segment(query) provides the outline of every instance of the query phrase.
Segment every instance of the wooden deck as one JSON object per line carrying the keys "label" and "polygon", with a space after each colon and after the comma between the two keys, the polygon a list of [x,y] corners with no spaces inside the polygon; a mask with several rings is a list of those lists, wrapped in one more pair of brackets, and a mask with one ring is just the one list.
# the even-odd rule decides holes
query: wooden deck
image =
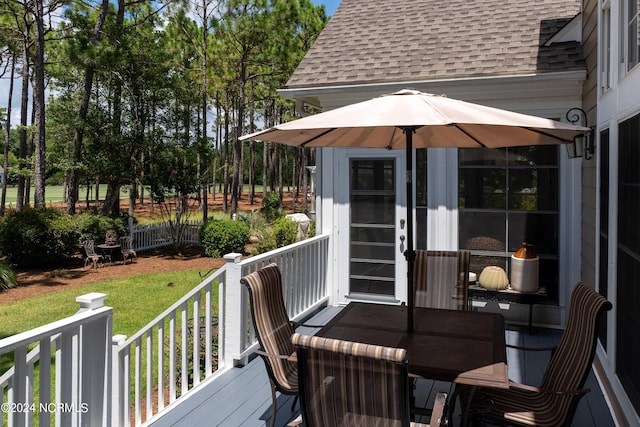
{"label": "wooden deck", "polygon": [[[153,423],[153,427],[172,426],[225,426],[269,426],[271,415],[271,396],[268,377],[262,359],[256,358],[243,368],[235,368],[225,373],[213,383],[205,386],[201,391]],[[592,372],[587,381],[586,387],[592,391],[582,398],[574,419],[573,427],[613,427],[615,424],[595,376]],[[525,352],[509,349],[508,354],[509,375],[512,380],[534,385],[539,384],[548,358],[543,352]],[[528,328],[508,325],[506,335],[507,343],[535,347],[554,345],[559,342],[561,331],[535,328],[530,334]],[[437,391],[448,391],[450,384],[420,380],[415,393],[417,405],[429,408]],[[278,395],[278,406],[276,426],[283,426],[299,416],[299,404],[292,413],[291,408],[294,399],[290,396]],[[341,309],[334,307],[328,307],[308,321],[312,324],[324,324]],[[316,333],[314,329],[300,328],[301,333]],[[454,419],[454,425],[458,424],[459,419]],[[428,422],[427,418],[417,421]]]}

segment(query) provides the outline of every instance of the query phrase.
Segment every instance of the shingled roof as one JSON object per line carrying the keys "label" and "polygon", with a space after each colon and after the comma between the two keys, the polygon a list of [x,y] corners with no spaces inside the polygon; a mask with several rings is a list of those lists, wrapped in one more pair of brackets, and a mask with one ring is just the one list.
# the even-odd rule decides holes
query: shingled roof
{"label": "shingled roof", "polygon": [[581,45],[576,42],[554,43],[546,47],[553,35],[580,12],[580,0],[386,0],[382,1],[360,0],[342,0],[341,4],[323,31],[287,83],[288,88],[388,82],[395,82],[535,73],[585,68]]}

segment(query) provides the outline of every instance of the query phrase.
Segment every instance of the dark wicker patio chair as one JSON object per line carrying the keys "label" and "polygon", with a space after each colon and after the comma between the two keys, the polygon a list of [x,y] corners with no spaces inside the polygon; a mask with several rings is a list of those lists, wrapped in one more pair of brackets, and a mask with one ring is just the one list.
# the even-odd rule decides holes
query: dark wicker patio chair
{"label": "dark wicker patio chair", "polygon": [[468,310],[469,306],[468,294],[469,274],[470,254],[468,250],[449,251],[423,250],[417,250],[414,266],[414,300],[416,306],[421,307],[437,308],[459,310]]}
{"label": "dark wicker patio chair", "polygon": [[292,341],[297,351],[302,419],[306,427],[347,426],[427,426],[429,425],[410,422],[409,382],[406,350],[298,334],[293,334]]}
{"label": "dark wicker patio chair", "polygon": [[285,394],[297,396],[291,407],[292,412],[298,397],[298,374],[296,362],[288,360],[295,352],[291,339],[296,326],[320,327],[315,325],[309,325],[297,323],[290,320],[286,311],[282,291],[282,278],[280,270],[276,264],[271,264],[242,278],[241,282],[248,288],[251,306],[252,319],[261,349],[258,353],[264,361],[271,385],[272,399],[272,413],[270,426],[274,426],[277,412],[276,391]]}
{"label": "dark wicker patio chair", "polygon": [[552,350],[553,352],[540,385],[536,387],[512,382],[509,390],[487,389],[478,389],[472,402],[471,413],[477,424],[485,420],[504,425],[529,426],[570,426],[580,398],[590,391],[583,388],[594,358],[597,339],[598,323],[602,314],[612,308],[611,303],[584,283],[578,283],[572,293],[567,323],[558,346],[553,348],[536,349],[516,347],[525,350]]}

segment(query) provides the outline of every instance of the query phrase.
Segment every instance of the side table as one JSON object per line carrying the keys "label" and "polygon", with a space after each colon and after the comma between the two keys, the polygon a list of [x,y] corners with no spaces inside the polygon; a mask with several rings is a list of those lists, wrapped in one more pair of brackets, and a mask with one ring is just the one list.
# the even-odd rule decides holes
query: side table
{"label": "side table", "polygon": [[493,290],[484,288],[478,285],[469,285],[469,298],[482,301],[507,302],[512,303],[525,304],[529,305],[528,322],[529,331],[532,332],[532,321],[533,307],[535,304],[539,304],[547,298],[547,294],[546,287],[540,287],[538,291],[534,293],[525,293],[516,291],[509,288],[504,290]]}

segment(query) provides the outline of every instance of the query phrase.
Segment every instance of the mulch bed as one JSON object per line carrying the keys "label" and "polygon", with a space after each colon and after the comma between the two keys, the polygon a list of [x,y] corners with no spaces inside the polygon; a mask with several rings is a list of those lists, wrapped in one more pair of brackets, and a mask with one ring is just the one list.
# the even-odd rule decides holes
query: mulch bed
{"label": "mulch bed", "polygon": [[207,257],[203,255],[201,246],[189,246],[180,254],[175,254],[174,250],[170,247],[161,248],[138,253],[138,258],[131,263],[124,264],[120,261],[94,269],[89,265],[85,269],[82,260],[78,258],[78,266],[61,269],[16,270],[19,286],[13,289],[0,291],[0,304],[71,288],[118,278],[162,272],[188,270],[198,270],[204,273],[213,268],[219,268],[225,263],[223,259]]}

